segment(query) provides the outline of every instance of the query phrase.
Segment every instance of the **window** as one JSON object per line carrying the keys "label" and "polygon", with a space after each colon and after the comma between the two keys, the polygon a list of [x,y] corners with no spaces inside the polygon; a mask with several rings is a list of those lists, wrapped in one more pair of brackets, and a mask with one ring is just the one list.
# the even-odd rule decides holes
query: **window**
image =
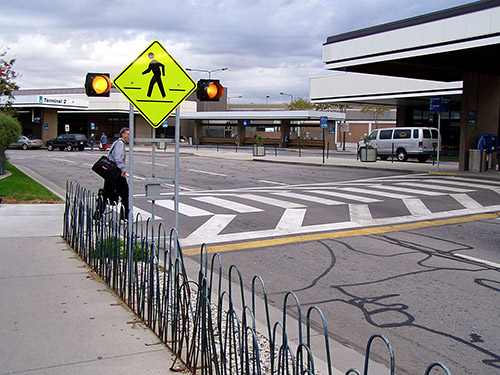
{"label": "window", "polygon": [[432,134],[432,138],[438,139],[438,130],[436,129],[431,129]]}
{"label": "window", "polygon": [[380,133],[379,139],[391,139],[392,135],[392,130],[381,130]]}
{"label": "window", "polygon": [[369,136],[371,140],[372,140],[376,139],[378,131],[379,130],[375,130],[371,132]]}
{"label": "window", "polygon": [[411,131],[409,130],[395,130],[394,133],[394,139],[404,139],[411,138]]}
{"label": "window", "polygon": [[414,129],[413,132],[413,138],[418,139],[419,135],[418,136],[419,130],[420,129]]}
{"label": "window", "polygon": [[429,139],[431,138],[431,133],[429,129],[423,129],[423,134],[424,138]]}

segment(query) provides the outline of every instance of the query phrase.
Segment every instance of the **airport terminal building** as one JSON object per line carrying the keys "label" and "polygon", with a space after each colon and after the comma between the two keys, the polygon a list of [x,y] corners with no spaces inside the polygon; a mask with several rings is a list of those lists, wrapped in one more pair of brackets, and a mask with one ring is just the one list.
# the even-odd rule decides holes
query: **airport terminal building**
{"label": "airport terminal building", "polygon": [[[219,102],[199,102],[195,94],[191,94],[180,106],[180,137],[195,144],[215,144],[239,146],[254,144],[256,135],[262,135],[265,144],[282,147],[297,146],[322,147],[324,131],[325,141],[334,150],[339,136],[334,132],[338,124],[345,119],[345,114],[333,111],[287,111],[285,105],[241,105],[229,110],[226,93]],[[109,97],[87,97],[83,88],[22,90],[15,91],[13,106],[23,127],[23,134],[41,139],[44,143],[62,133],[77,133],[89,136],[94,133],[97,141],[103,132],[112,140],[118,137],[119,130],[129,125],[130,103],[117,89],[112,89]],[[134,137],[144,139],[153,137],[173,139],[175,130],[175,112],[160,126],[154,129],[138,111],[134,111]],[[328,127],[325,132],[320,126],[321,117],[327,117]]]}

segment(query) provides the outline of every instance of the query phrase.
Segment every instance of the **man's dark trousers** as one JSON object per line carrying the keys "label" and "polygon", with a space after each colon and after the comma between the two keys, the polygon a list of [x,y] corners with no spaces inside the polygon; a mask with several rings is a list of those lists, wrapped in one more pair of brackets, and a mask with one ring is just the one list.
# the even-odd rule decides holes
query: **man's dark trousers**
{"label": "man's dark trousers", "polygon": [[124,218],[128,218],[129,202],[129,189],[127,181],[125,177],[119,176],[116,180],[112,181],[108,180],[105,180],[103,194],[105,202],[108,200],[112,203],[116,203],[116,194],[121,198],[122,205],[124,209]]}

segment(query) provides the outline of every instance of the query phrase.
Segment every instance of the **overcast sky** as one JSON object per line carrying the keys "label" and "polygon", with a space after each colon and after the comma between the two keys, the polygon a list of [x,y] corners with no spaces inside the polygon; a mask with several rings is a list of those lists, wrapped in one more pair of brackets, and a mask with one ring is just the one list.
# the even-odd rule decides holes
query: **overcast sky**
{"label": "overcast sky", "polygon": [[[113,79],[153,41],[157,39],[182,67],[209,70],[228,67],[227,71],[212,73],[212,78],[219,78],[228,91],[232,103],[264,103],[268,94],[270,103],[289,102],[290,96],[281,96],[280,92],[290,93],[295,97],[309,98],[309,77],[332,74],[325,70],[322,60],[322,45],[329,36],[449,8],[471,2],[464,0],[249,0],[242,1],[232,0],[141,0],[8,0],[2,3],[0,18],[0,47],[8,48],[7,58],[16,58],[14,69],[19,75],[17,82],[22,89],[39,88],[82,87],[86,72],[110,72]],[[207,73],[189,72],[194,81],[208,77]]]}

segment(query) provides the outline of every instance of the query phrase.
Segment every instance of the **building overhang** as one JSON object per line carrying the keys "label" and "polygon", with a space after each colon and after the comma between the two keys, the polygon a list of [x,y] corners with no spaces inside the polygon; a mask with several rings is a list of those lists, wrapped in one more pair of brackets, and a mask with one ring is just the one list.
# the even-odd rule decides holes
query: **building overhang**
{"label": "building overhang", "polygon": [[474,72],[497,75],[500,70],[500,0],[492,0],[473,3],[425,15],[329,37],[323,47],[323,60],[327,69],[372,74],[449,82],[463,80],[465,72]]}
{"label": "building overhang", "polygon": [[430,98],[437,96],[449,96],[453,102],[460,102],[464,84],[460,81],[456,82],[442,82],[363,74],[353,73],[342,73],[310,78],[310,98],[313,103],[340,103],[356,105],[392,106],[405,105],[428,105]]}

